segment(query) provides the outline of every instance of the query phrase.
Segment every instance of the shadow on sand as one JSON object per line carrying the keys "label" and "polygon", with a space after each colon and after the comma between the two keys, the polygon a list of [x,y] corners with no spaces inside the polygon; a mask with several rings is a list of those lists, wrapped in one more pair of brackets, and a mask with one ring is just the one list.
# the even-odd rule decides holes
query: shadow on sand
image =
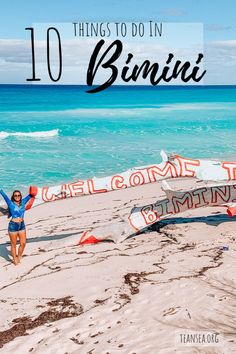
{"label": "shadow on sand", "polygon": [[188,217],[190,218],[184,217],[178,217],[168,218],[158,222],[152,225],[148,228],[151,231],[158,231],[162,228],[168,225],[179,225],[189,223],[195,223],[197,222],[204,223],[207,225],[217,226],[225,222],[234,222],[236,221],[236,217],[232,218],[230,217],[226,214],[216,213],[218,214],[208,216],[196,217]]}
{"label": "shadow on sand", "polygon": [[[208,225],[217,226],[225,222],[235,222],[236,218],[231,218],[226,214],[222,214],[218,213],[210,216],[197,217],[193,217],[185,218],[187,217],[170,218],[160,221],[154,224],[146,229],[147,231],[154,232],[158,232],[164,227],[168,225],[178,225],[188,223],[192,223],[199,222],[204,223]],[[32,238],[27,238],[27,243],[41,242],[46,241],[59,240],[75,235],[79,235],[83,232],[79,231],[73,233],[53,235],[51,236],[44,236]],[[8,261],[10,261],[9,255],[10,253],[7,247],[10,246],[10,241],[0,245],[0,256]],[[134,237],[136,234],[129,237],[128,238]],[[143,232],[137,233],[142,234]]]}
{"label": "shadow on sand", "polygon": [[[48,236],[43,236],[32,238],[27,238],[27,243],[41,242],[46,241],[59,240],[75,235],[79,235],[83,232],[75,232],[73,233],[63,234]],[[9,241],[4,243],[0,245],[0,257],[1,257],[8,261],[11,261],[10,256],[9,258],[10,252],[10,239]],[[9,246],[9,251],[8,249]]]}
{"label": "shadow on sand", "polygon": [[141,231],[131,235],[127,238],[129,239],[141,234],[151,232],[161,232],[161,229],[168,225],[177,225],[193,223],[204,223],[207,225],[217,226],[225,222],[236,222],[236,217],[234,218],[229,217],[227,214],[222,214],[217,212],[215,215],[206,216],[198,217],[178,217],[168,218],[161,221],[156,222],[155,224],[151,225],[144,230],[141,230]]}

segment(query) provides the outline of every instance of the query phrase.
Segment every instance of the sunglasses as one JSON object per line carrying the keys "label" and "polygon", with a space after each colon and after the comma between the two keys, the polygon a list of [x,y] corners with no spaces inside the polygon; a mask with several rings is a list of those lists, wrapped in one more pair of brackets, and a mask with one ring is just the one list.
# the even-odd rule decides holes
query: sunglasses
{"label": "sunglasses", "polygon": [[21,195],[20,194],[16,194],[15,193],[14,198],[17,197],[21,197]]}

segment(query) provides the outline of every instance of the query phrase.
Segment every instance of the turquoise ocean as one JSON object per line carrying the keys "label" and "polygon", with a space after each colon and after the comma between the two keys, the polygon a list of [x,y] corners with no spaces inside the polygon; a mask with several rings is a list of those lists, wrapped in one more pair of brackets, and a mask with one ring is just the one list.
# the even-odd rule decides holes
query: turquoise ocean
{"label": "turquoise ocean", "polygon": [[86,93],[87,86],[0,85],[0,187],[10,192],[13,188],[25,189],[30,185],[54,185],[95,176],[100,177],[123,171],[131,167],[161,162],[159,153],[162,148],[167,152],[195,158],[227,158],[236,159],[236,86],[182,86],[178,87],[114,86],[102,92],[94,94]]}

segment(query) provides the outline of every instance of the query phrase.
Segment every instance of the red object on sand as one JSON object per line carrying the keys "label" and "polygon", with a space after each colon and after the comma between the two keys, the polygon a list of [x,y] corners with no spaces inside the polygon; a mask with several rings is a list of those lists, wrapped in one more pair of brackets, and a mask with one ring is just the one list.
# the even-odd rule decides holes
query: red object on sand
{"label": "red object on sand", "polygon": [[94,244],[99,242],[101,241],[92,235],[87,235],[88,233],[88,231],[85,231],[82,235],[78,244],[79,245],[90,244]]}
{"label": "red object on sand", "polygon": [[227,209],[227,213],[230,217],[234,217],[236,214],[236,207],[232,207]]}

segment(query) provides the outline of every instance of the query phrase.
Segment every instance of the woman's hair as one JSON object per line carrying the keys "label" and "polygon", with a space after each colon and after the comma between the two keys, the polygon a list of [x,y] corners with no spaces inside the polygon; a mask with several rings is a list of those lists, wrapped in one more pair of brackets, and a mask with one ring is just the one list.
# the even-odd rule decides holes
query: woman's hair
{"label": "woman's hair", "polygon": [[21,192],[18,190],[14,190],[11,197],[11,201],[15,202],[14,194],[17,193],[19,193],[21,196],[20,201],[19,201],[21,205],[22,197]]}

